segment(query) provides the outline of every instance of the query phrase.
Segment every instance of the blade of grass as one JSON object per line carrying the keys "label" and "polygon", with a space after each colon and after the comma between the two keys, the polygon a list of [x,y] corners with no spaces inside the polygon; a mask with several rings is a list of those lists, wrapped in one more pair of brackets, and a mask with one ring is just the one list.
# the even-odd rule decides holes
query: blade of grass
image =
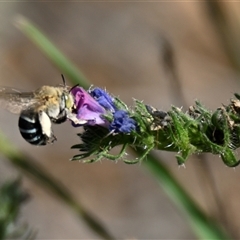
{"label": "blade of grass", "polygon": [[[184,210],[194,231],[196,235],[203,239],[229,239],[217,225],[205,215],[205,214],[194,202],[191,198],[184,190],[179,184],[176,179],[172,176],[166,167],[159,162],[157,160],[153,155],[149,155],[147,161],[144,161],[144,164],[161,184],[161,185],[168,195],[177,206]],[[39,46],[43,53],[56,65],[60,68],[61,72],[71,72],[73,68],[73,64],[58,50],[56,48],[47,38],[47,37],[43,35],[39,29],[26,19],[22,20],[24,18],[18,18],[17,23],[18,28],[31,40],[38,46]],[[74,74],[74,79],[71,74],[68,75],[73,84],[78,83],[84,87],[88,87],[90,84],[86,80],[81,77],[82,74]],[[60,59],[62,59],[62,62],[68,62],[67,67],[59,64],[58,54],[55,54],[56,50],[60,55]],[[138,149],[137,155],[142,155],[142,150]],[[54,50],[53,52],[51,49],[52,45]]]}
{"label": "blade of grass", "polygon": [[[143,161],[143,164],[150,172],[160,184],[163,189],[166,193],[179,208],[184,211],[187,216],[191,226],[197,236],[201,239],[230,239],[218,225],[213,220],[206,216],[206,215],[194,201],[186,192],[170,172],[153,154],[149,154],[146,160]],[[140,154],[144,151],[141,149],[137,149],[137,153]]]}
{"label": "blade of grass", "polygon": [[17,28],[19,28],[24,34],[30,38],[33,43],[36,44],[39,49],[44,53],[46,57],[48,57],[50,61],[56,65],[59,70],[61,70],[61,73],[70,78],[73,84],[78,84],[85,88],[85,89],[89,87],[87,80],[83,74],[62,54],[44,34],[35,27],[32,23],[22,16],[18,16],[15,20],[15,24]]}
{"label": "blade of grass", "polygon": [[4,137],[3,133],[0,132],[0,151],[14,166],[18,168],[25,173],[29,177],[33,180],[41,184],[45,188],[49,190],[68,206],[77,214],[79,218],[84,220],[84,221],[90,228],[94,232],[100,237],[104,239],[115,239],[111,235],[103,226],[100,221],[95,219],[79,202],[75,200],[75,199],[69,190],[62,185],[58,179],[54,179],[43,167],[38,164],[32,159],[18,150]]}

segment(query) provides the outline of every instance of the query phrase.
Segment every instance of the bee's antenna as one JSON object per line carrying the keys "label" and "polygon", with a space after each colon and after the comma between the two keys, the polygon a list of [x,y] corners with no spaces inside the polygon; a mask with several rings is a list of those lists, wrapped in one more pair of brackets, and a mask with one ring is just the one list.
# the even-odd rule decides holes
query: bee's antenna
{"label": "bee's antenna", "polygon": [[[63,74],[61,74],[63,82],[64,87],[66,87],[66,82],[65,78]],[[71,90],[80,85],[78,84],[75,85],[68,91],[71,92]]]}
{"label": "bee's antenna", "polygon": [[65,78],[63,74],[61,74],[63,82],[63,86],[66,87],[66,82]]}
{"label": "bee's antenna", "polygon": [[80,85],[78,84],[74,85],[69,91],[70,93],[71,91],[72,90],[76,87]]}

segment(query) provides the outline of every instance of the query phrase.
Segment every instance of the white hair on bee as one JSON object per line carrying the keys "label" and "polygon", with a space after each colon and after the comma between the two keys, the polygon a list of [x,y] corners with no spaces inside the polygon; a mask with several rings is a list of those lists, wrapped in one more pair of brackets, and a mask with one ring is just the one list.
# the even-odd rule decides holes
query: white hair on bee
{"label": "white hair on bee", "polygon": [[46,135],[49,138],[51,138],[52,134],[51,121],[49,117],[44,111],[40,111],[38,114],[40,124],[42,128],[42,134]]}

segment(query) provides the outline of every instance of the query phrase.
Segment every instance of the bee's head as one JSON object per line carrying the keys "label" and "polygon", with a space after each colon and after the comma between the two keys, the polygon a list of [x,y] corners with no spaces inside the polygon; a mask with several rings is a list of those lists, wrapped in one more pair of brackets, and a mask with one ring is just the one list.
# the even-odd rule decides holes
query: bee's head
{"label": "bee's head", "polygon": [[70,110],[74,108],[74,99],[71,93],[67,91],[65,92],[63,92],[62,96],[62,100],[64,104],[64,108],[69,109],[70,109]]}
{"label": "bee's head", "polygon": [[74,110],[75,106],[74,103],[74,99],[71,93],[71,90],[76,86],[72,87],[69,91],[69,88],[67,87],[65,78],[63,74],[61,74],[63,82],[63,85],[64,91],[62,95],[62,102],[64,106],[61,107],[71,110]]}

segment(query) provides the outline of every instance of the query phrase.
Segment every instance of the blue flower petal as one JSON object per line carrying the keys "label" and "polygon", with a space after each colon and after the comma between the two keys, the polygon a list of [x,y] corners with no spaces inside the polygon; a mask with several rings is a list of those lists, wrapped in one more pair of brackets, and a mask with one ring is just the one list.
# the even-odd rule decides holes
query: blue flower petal
{"label": "blue flower petal", "polygon": [[114,105],[114,100],[107,92],[100,88],[95,88],[90,91],[91,96],[103,107],[107,110],[113,112],[115,112],[117,110],[115,104]]}
{"label": "blue flower petal", "polygon": [[110,131],[114,131],[116,133],[122,132],[123,133],[129,133],[137,129],[137,124],[135,120],[129,117],[128,113],[126,111],[122,110],[119,110],[115,112],[113,116],[114,118],[112,122],[109,127]]}

